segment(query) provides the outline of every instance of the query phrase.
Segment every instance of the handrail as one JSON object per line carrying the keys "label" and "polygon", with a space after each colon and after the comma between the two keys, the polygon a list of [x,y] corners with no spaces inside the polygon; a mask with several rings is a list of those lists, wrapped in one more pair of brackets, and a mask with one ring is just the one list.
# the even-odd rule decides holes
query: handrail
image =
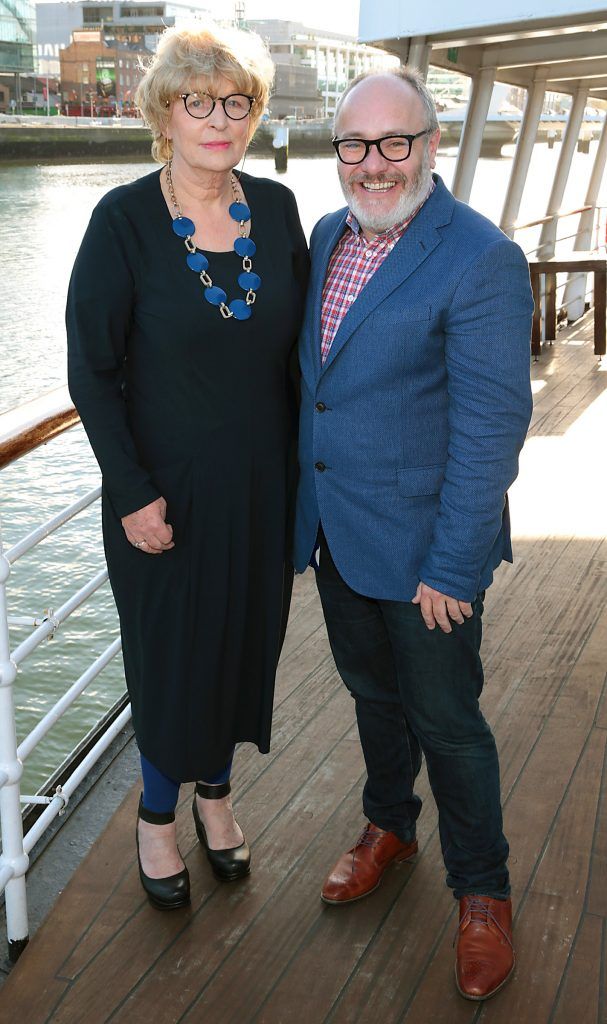
{"label": "handrail", "polygon": [[591,205],[585,205],[576,209],[562,213],[558,212],[523,224],[516,223],[511,226],[518,231],[523,230],[533,227],[543,225],[552,221],[562,219],[589,211],[589,210],[603,208]]}
{"label": "handrail", "polygon": [[[49,611],[43,621],[32,620],[34,628],[21,643],[11,649],[6,584],[20,559],[75,516],[99,500],[101,489],[96,487],[68,505],[17,541],[9,550],[4,551],[0,532],[0,792],[0,824],[2,839],[0,858],[0,894],[4,889],[9,959],[16,960],[28,942],[27,894],[25,878],[31,851],[56,816],[62,813],[71,795],[130,718],[130,706],[124,705],[95,732],[94,742],[77,762],[64,771],[60,765],[53,777],[61,773],[61,781],[48,796],[38,794],[28,797],[21,793],[23,763],[60,717],[119,652],[121,645],[118,637],[84,671],[17,747],[13,692],[21,664],[108,580],[105,566],[69,596],[55,612]],[[65,386],[0,415],[0,470],[78,423],[79,418]],[[30,823],[32,815],[28,814],[25,830],[21,809],[22,805],[46,805],[37,819]]]}
{"label": "handrail", "polygon": [[67,386],[63,386],[55,389],[38,398],[0,414],[0,470],[78,423],[79,417],[72,403]]}

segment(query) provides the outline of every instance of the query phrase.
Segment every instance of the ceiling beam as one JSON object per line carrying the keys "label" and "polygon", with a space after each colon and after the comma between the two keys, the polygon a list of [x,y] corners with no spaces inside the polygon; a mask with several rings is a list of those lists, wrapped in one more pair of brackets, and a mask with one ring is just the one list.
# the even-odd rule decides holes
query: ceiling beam
{"label": "ceiling beam", "polygon": [[604,77],[607,73],[607,56],[600,61],[576,62],[569,62],[558,64],[540,65],[546,73],[547,79],[552,82],[576,79],[581,80],[592,79],[596,77]]}
{"label": "ceiling beam", "polygon": [[[441,47],[452,47],[472,45],[490,45],[523,39],[535,39],[547,36],[563,35],[571,32],[578,33],[590,31],[598,27],[607,27],[607,9],[603,7],[595,12],[587,12],[583,14],[561,15],[557,17],[498,24],[490,27],[468,28],[455,32],[434,33],[426,36],[428,42]],[[361,38],[361,41],[378,45],[383,44],[370,38]],[[401,39],[406,38],[404,31]]]}
{"label": "ceiling beam", "polygon": [[607,56],[607,31],[596,31],[589,33],[567,34],[556,38],[552,35],[539,39],[521,39],[517,42],[507,46],[499,45],[484,47],[482,56],[483,64],[488,66],[509,67],[519,67],[544,63],[556,63],[574,60],[594,59]]}

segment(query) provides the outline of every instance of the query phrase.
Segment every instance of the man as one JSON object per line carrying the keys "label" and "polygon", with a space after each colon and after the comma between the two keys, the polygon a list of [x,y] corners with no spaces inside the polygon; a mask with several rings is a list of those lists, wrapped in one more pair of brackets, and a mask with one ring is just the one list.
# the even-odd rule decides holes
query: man
{"label": "man", "polygon": [[322,898],[329,904],[343,905],[373,892],[388,865],[416,854],[415,827],[421,804],[413,789],[424,753],[436,803],[447,882],[460,902],[456,976],[460,994],[477,1001],[491,996],[504,984],[514,966],[506,840],[502,831],[498,762],[494,739],[477,703],[484,681],[479,653],[484,592],[501,560],[511,558],[506,492],[514,479],[531,412],[529,365],[532,304],[527,263],[520,249],[487,220],[454,198],[433,170],[440,135],[433,99],[417,72],[403,67],[393,72],[360,76],[349,85],[337,109],[334,140],[342,189],[349,208],[322,218],[311,240],[312,278],[301,343],[302,391],[300,467],[294,564],[299,572],[312,560],[337,668],[353,697],[367,774],[362,803],[369,822],[355,846],[341,857],[323,885]]}

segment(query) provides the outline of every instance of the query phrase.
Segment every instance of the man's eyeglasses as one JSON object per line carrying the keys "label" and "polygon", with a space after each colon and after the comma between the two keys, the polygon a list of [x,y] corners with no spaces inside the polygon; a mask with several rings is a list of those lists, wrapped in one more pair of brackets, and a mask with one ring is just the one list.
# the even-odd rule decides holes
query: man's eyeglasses
{"label": "man's eyeglasses", "polygon": [[254,97],[241,94],[232,94],[226,97],[213,97],[205,93],[178,94],[183,101],[186,110],[193,118],[202,119],[208,117],[213,111],[217,102],[221,103],[227,117],[233,120],[241,120],[248,116],[254,102]]}
{"label": "man's eyeglasses", "polygon": [[399,135],[392,135],[373,140],[366,140],[353,138],[339,139],[335,137],[331,140],[340,161],[345,164],[358,164],[363,162],[368,155],[372,146],[376,146],[380,154],[386,159],[393,162],[405,161],[409,158],[413,142],[422,136],[429,134],[430,130],[426,129],[415,134]]}

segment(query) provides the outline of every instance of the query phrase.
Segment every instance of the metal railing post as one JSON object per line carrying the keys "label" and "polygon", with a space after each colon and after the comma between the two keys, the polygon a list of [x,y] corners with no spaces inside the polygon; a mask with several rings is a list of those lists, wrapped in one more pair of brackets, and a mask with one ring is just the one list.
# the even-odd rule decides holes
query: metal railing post
{"label": "metal railing post", "polygon": [[547,222],[543,225],[539,241],[538,256],[545,260],[554,256],[557,236],[558,214],[562,204],[579,133],[583,120],[588,93],[588,87],[582,84],[578,88],[574,96],[568,119],[546,212]]}
{"label": "metal railing post", "polygon": [[[585,203],[589,208],[581,214],[574,246],[574,251],[589,251],[592,247],[592,237],[595,218],[596,206],[607,162],[607,115],[604,116],[603,122],[599,141],[585,199]],[[562,304],[567,308],[567,316],[568,322],[573,322],[583,315],[585,308],[587,274],[569,274]]]}
{"label": "metal railing post", "polygon": [[24,850],[22,819],[20,801],[20,780],[23,770],[22,764],[17,755],[16,732],[13,693],[13,684],[17,675],[17,667],[11,659],[6,598],[6,582],[10,573],[10,565],[3,553],[1,531],[0,527],[0,781],[5,782],[0,787],[0,823],[2,839],[2,853],[0,857],[0,873],[8,876],[5,892],[8,946],[8,955],[12,963],[16,961],[28,942],[28,924],[25,874],[30,860]]}
{"label": "metal railing post", "polygon": [[475,173],[481,151],[484,130],[490,106],[496,73],[495,67],[484,67],[472,76],[472,84],[469,102],[462,131],[452,186],[452,193],[463,202],[469,202]]}
{"label": "metal railing post", "polygon": [[519,214],[521,202],[535,144],[546,90],[546,80],[537,76],[528,90],[523,119],[512,167],[500,222],[501,229],[513,239],[516,228],[515,222]]}

